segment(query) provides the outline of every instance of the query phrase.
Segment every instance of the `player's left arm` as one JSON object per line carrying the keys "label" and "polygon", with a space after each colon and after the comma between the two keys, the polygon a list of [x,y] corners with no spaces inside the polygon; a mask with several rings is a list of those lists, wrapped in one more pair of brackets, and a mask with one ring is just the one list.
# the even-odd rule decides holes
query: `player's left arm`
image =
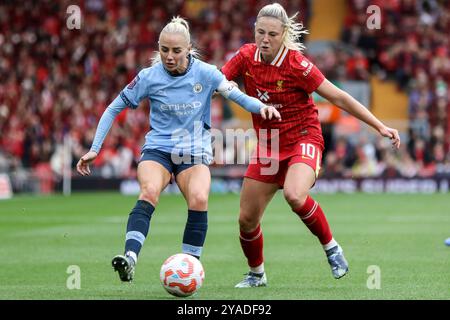
{"label": "player's left arm", "polygon": [[267,119],[271,120],[273,117],[279,121],[281,121],[281,115],[275,107],[266,105],[259,100],[253,97],[249,96],[244,93],[233,83],[227,80],[224,76],[223,79],[219,85],[216,90],[224,97],[233,101],[245,108],[248,111],[255,113],[259,113],[263,119]]}
{"label": "player's left arm", "polygon": [[400,137],[397,130],[393,128],[390,128],[385,125],[371,113],[371,112],[348,93],[340,89],[325,78],[315,91],[320,95],[335,105],[371,126],[381,134],[382,136],[390,138],[392,143],[396,148],[400,148]]}

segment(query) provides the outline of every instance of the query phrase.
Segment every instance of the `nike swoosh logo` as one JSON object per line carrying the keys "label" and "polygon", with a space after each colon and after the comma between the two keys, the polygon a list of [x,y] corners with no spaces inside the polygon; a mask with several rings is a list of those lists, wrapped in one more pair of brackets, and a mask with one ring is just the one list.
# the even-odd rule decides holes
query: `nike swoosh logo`
{"label": "nike swoosh logo", "polygon": [[245,75],[251,77],[255,77],[246,71]]}

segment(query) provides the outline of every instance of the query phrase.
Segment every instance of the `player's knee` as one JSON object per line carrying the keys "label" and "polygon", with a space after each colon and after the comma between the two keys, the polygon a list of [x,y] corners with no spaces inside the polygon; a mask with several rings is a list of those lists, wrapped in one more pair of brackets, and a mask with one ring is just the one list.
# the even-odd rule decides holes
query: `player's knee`
{"label": "player's knee", "polygon": [[239,224],[240,230],[248,233],[254,231],[257,227],[259,223],[258,219],[253,218],[252,216],[240,214],[239,219]]}
{"label": "player's knee", "polygon": [[293,209],[299,208],[302,207],[305,202],[308,194],[294,189],[285,188],[283,191],[284,196],[286,200]]}
{"label": "player's knee", "polygon": [[150,183],[146,183],[146,184],[141,185],[141,191],[139,199],[144,200],[151,203],[152,205],[156,206],[157,202],[158,204],[160,192],[157,187],[156,187]]}
{"label": "player's knee", "polygon": [[190,195],[188,201],[188,203],[189,209],[196,210],[206,210],[208,205],[208,192],[197,192],[195,193]]}

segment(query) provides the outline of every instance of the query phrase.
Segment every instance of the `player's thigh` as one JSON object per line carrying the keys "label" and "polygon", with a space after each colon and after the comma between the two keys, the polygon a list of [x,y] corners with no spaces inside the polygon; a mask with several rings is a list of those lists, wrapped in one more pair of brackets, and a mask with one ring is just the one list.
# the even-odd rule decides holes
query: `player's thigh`
{"label": "player's thigh", "polygon": [[319,173],[321,164],[322,148],[313,143],[305,142],[299,143],[298,154],[289,159],[287,172],[284,184],[284,194],[289,203],[291,199],[298,202],[298,199],[302,200],[308,193],[310,189],[314,184]]}
{"label": "player's thigh", "polygon": [[308,193],[310,189],[314,184],[316,179],[316,175],[314,170],[310,165],[303,163],[299,162],[291,165],[288,169],[285,180],[283,193],[288,202],[295,201],[301,201],[305,198]]}
{"label": "player's thigh", "polygon": [[265,209],[279,188],[279,185],[275,183],[267,183],[256,180],[249,178],[244,178],[242,187],[241,191],[240,202],[240,220],[255,220],[259,221],[263,214]]}
{"label": "player's thigh", "polygon": [[211,182],[211,176],[210,172],[209,167],[203,164],[198,164],[193,166],[178,173],[176,177],[176,181],[190,209],[195,210],[207,210],[207,205]]}
{"label": "player's thigh", "polygon": [[168,184],[170,182],[171,176],[169,172],[164,166],[157,162],[152,160],[146,161],[141,161],[138,166],[137,171],[137,176],[141,191],[139,199],[149,201],[154,205],[158,202],[160,194]]}

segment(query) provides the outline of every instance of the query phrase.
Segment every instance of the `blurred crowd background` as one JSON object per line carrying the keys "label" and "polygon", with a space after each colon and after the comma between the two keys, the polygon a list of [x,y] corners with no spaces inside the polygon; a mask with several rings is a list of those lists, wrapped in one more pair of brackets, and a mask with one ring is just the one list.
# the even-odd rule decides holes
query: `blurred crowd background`
{"label": "blurred crowd background", "polygon": [[[89,150],[99,118],[107,106],[141,69],[150,65],[150,59],[156,50],[159,33],[172,16],[181,15],[190,22],[194,46],[199,49],[203,60],[221,67],[241,45],[253,41],[254,22],[259,9],[272,1],[249,0],[187,1],[127,0],[42,1],[0,1],[0,172],[26,173],[56,182],[63,173],[64,137],[70,137],[73,169],[79,157]],[[401,126],[403,145],[397,153],[392,151],[389,141],[379,138],[373,130],[361,127],[362,133],[341,130],[332,123],[323,123],[327,149],[324,157],[322,175],[326,177],[428,177],[436,175],[450,175],[450,94],[450,0],[393,0],[381,1],[347,0],[345,4],[345,18],[339,31],[339,41],[335,41],[324,50],[305,51],[307,55],[331,81],[337,84],[348,81],[369,84],[372,77],[396,83],[396,90],[407,95],[407,114]],[[102,177],[134,177],[144,135],[148,130],[149,103],[144,101],[137,110],[127,110],[118,117],[93,168],[93,174]],[[238,115],[233,105],[217,96],[212,104],[213,126],[219,129],[252,127],[248,117]],[[304,0],[280,1],[291,15],[299,10],[299,18],[312,35],[311,23],[313,1]],[[68,30],[66,7],[74,4],[81,8],[82,24],[80,29]],[[381,8],[381,29],[367,29],[367,7],[373,3]],[[220,157],[237,157],[240,151],[254,147],[251,141],[243,146],[227,145]],[[309,36],[301,40],[309,47]],[[223,165],[213,164],[212,169]]]}

